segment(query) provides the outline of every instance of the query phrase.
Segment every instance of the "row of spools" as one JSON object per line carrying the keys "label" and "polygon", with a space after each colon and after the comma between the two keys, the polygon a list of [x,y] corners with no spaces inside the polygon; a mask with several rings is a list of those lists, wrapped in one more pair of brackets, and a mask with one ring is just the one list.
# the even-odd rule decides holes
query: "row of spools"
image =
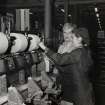
{"label": "row of spools", "polygon": [[[31,94],[31,95],[35,94],[36,89],[38,86],[36,85],[34,86],[35,83],[33,81],[30,85],[30,82],[28,82],[28,77],[32,76],[33,77],[31,74],[32,71],[36,73],[36,68],[37,56],[36,51],[38,48],[38,44],[40,43],[40,39],[37,35],[31,34],[26,35],[19,33],[11,33],[8,35],[1,32],[0,33],[0,97],[7,96],[7,100],[5,102],[6,103],[5,105],[15,105],[10,103],[16,103],[16,105],[23,105],[18,103],[20,102],[17,102],[18,97],[19,97],[17,92],[19,91],[19,92],[22,96],[22,100],[21,97],[19,100],[23,102],[23,98],[25,103],[26,101],[29,97],[31,101],[32,99],[30,95],[30,97],[27,95]],[[20,90],[17,89],[17,86],[20,87],[25,85],[26,84],[28,85],[23,89],[19,88]],[[18,90],[13,91],[13,86]],[[4,105],[4,103],[4,102],[0,102],[0,105]],[[31,70],[32,65],[36,66]],[[24,92],[28,93],[24,95]],[[40,91],[39,88],[36,90]],[[6,90],[10,87],[10,89]],[[33,86],[30,86],[31,84]],[[7,93],[8,95],[8,96],[6,95]],[[4,99],[5,98],[1,99],[4,100]],[[34,87],[34,89],[32,88]],[[11,89],[12,87],[12,91]],[[32,93],[31,91],[32,89]],[[16,92],[14,91],[18,91]],[[32,52],[34,53],[31,53]]]}
{"label": "row of spools", "polygon": [[[19,70],[25,69],[25,72],[29,73],[26,75],[32,75],[30,74],[31,70],[26,70],[31,68],[29,67],[33,66],[32,65],[37,63],[38,61],[39,63],[38,56],[39,53],[37,51],[39,50],[37,50],[39,46],[38,46],[40,42],[40,38],[37,35],[31,34],[26,35],[18,33],[10,33],[9,35],[3,34],[5,33],[0,32],[0,76],[5,73],[8,74],[7,77],[10,84],[11,84],[13,79],[16,79],[14,78],[11,79],[11,75],[9,74],[15,75],[16,73],[17,72],[19,72]],[[17,77],[15,78],[19,78],[21,77]],[[13,71],[15,71],[15,74],[14,73]],[[24,73],[23,75],[25,75]]]}
{"label": "row of spools", "polygon": [[[43,60],[45,60],[43,54],[41,54],[40,50],[38,50],[41,39],[37,35],[31,34],[26,35],[18,33],[10,33],[10,35],[7,35],[3,33],[0,33],[0,55],[3,59],[0,59],[0,74],[2,78],[2,75],[6,74],[5,78],[6,77],[7,77],[3,82],[3,83],[0,83],[0,96],[2,97],[5,93],[8,94],[7,103],[6,105],[24,105],[19,103],[21,99],[23,101],[20,103],[23,103],[33,105],[52,105],[50,104],[54,102],[52,101],[53,99],[55,104],[55,99],[57,99],[58,104],[59,103],[57,95],[59,95],[59,91],[54,87],[51,86],[53,86],[53,82],[52,80],[45,71],[49,64],[48,62],[48,64]],[[5,91],[2,91],[4,87],[5,87]],[[16,87],[17,91],[13,89]],[[3,56],[4,56],[7,55],[5,58],[2,57]],[[19,99],[19,100],[17,103],[17,99]],[[9,54],[11,55],[9,57],[8,53]],[[50,97],[49,99],[49,95],[51,95]],[[7,82],[8,86],[6,84]],[[42,55],[37,55],[40,54]],[[8,92],[7,90],[8,87]],[[14,103],[16,104],[11,104]],[[48,88],[48,92],[47,90]],[[19,92],[19,96],[18,94]]]}
{"label": "row of spools", "polygon": [[0,54],[3,54],[7,52],[9,47],[10,49],[9,48],[10,53],[16,53],[25,51],[27,48],[27,51],[30,51],[38,49],[38,45],[40,42],[40,38],[36,35],[32,34],[28,34],[26,37],[24,34],[16,33],[10,33],[9,37],[5,34],[1,32],[0,33]]}

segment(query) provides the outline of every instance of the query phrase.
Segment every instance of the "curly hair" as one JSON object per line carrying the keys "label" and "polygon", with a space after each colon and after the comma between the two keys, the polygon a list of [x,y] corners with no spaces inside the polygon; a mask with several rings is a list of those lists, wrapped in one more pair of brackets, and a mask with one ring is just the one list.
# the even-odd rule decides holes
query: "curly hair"
{"label": "curly hair", "polygon": [[63,31],[69,29],[70,29],[74,30],[76,27],[76,25],[71,23],[65,23],[63,27]]}

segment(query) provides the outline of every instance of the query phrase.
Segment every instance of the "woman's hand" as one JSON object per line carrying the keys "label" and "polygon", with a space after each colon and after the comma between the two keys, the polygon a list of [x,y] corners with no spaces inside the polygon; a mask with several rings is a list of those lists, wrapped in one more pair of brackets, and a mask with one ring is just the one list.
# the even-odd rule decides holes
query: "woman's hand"
{"label": "woman's hand", "polygon": [[46,49],[46,47],[43,42],[40,42],[39,45],[41,49],[45,51]]}

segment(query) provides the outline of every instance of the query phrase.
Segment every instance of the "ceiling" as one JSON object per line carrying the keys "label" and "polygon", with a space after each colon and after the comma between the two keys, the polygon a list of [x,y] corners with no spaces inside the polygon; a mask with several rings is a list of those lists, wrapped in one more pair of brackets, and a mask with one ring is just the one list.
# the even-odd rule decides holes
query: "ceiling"
{"label": "ceiling", "polygon": [[[29,7],[42,6],[44,5],[45,0],[0,0],[0,7],[14,7],[18,8],[23,7],[24,8]],[[88,4],[95,3],[93,4],[100,3],[105,3],[105,0],[69,0],[69,4],[71,5],[82,4]],[[53,0],[55,1],[55,5],[64,5],[64,0]]]}

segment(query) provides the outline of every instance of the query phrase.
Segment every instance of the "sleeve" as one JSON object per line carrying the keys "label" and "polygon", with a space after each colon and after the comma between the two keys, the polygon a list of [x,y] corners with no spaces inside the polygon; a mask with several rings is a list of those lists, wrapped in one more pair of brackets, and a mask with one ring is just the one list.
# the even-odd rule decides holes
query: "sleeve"
{"label": "sleeve", "polygon": [[57,53],[54,52],[49,49],[48,50],[46,54],[54,63],[61,66],[67,65],[70,64],[68,65],[75,63],[79,61],[80,57],[81,53],[80,55],[81,51],[80,50],[76,50],[71,52],[72,53],[65,53],[61,54]]}

